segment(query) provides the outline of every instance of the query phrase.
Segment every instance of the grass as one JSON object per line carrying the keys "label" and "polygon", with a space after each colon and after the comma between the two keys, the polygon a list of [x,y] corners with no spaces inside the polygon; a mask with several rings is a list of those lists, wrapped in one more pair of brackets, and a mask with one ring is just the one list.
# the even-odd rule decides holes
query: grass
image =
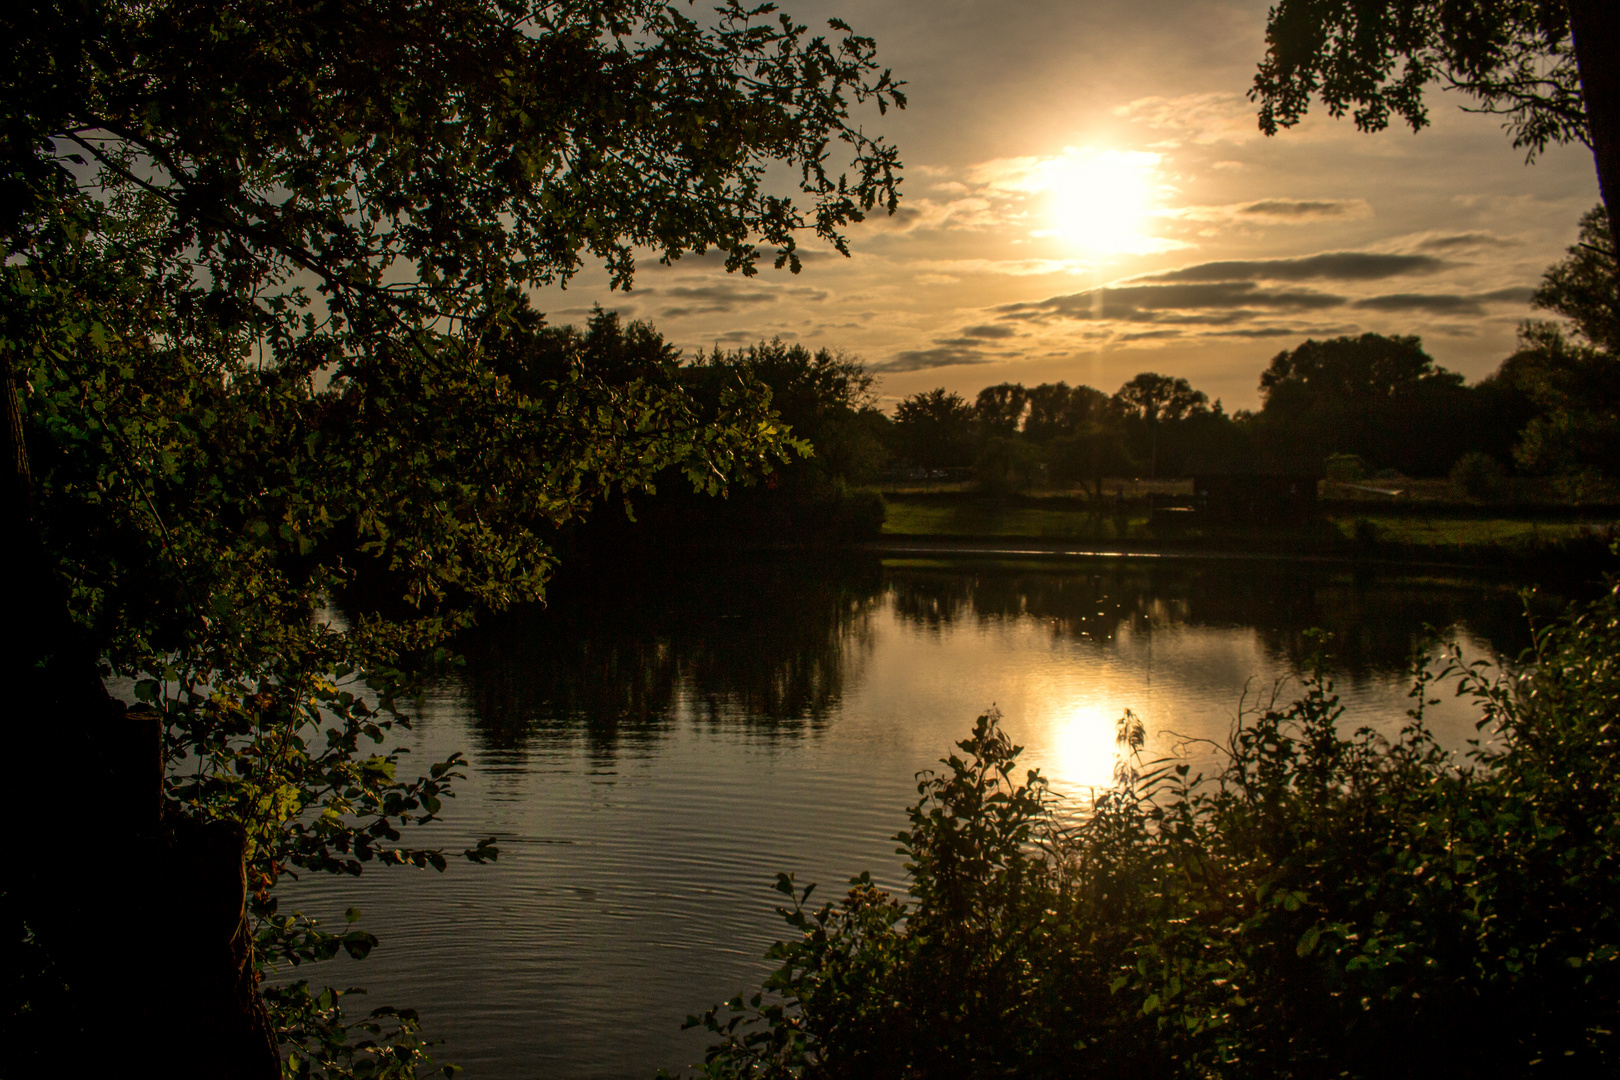
{"label": "grass", "polygon": [[1601,553],[1614,538],[1620,524],[1505,515],[1488,507],[1477,507],[1477,517],[1459,506],[1439,507],[1434,517],[1415,512],[1408,506],[1379,513],[1374,503],[1363,513],[1334,513],[1315,528],[1227,527],[1191,528],[1174,535],[1157,533],[1150,525],[1144,504],[1126,501],[1123,516],[1096,515],[1068,500],[1042,506],[1040,499],[1000,502],[964,494],[953,497],[938,494],[890,497],[883,532],[886,538],[928,537],[988,541],[1014,540],[1100,544],[1131,542],[1152,547],[1160,543],[1186,550],[1258,550],[1493,563],[1503,560],[1543,560],[1590,549]]}
{"label": "grass", "polygon": [[1552,522],[1503,518],[1444,518],[1424,519],[1406,516],[1390,517],[1370,515],[1338,518],[1335,523],[1346,538],[1354,538],[1358,522],[1365,521],[1373,527],[1373,537],[1377,542],[1430,547],[1458,547],[1525,548],[1568,541],[1609,531],[1606,527],[1577,522]]}
{"label": "grass", "polygon": [[1095,516],[1080,510],[999,504],[980,500],[964,500],[958,503],[914,502],[896,499],[890,501],[883,531],[884,536],[940,536],[994,538],[1118,540],[1150,537],[1145,514],[1138,513],[1121,519]]}

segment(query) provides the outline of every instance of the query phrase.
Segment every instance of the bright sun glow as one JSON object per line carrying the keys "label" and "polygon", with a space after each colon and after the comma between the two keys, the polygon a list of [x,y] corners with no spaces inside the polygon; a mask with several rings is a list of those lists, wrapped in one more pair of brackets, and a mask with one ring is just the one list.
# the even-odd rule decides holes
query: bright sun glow
{"label": "bright sun glow", "polygon": [[1118,151],[1070,151],[1045,163],[1041,171],[1041,186],[1047,193],[1053,234],[1086,251],[1106,254],[1138,251],[1154,242],[1144,233],[1145,222],[1154,207],[1156,154]]}
{"label": "bright sun glow", "polygon": [[1048,769],[1059,789],[1078,796],[1086,788],[1105,788],[1112,783],[1116,757],[1116,741],[1118,710],[1099,705],[1077,707],[1067,715],[1055,716],[1051,733],[1051,763]]}

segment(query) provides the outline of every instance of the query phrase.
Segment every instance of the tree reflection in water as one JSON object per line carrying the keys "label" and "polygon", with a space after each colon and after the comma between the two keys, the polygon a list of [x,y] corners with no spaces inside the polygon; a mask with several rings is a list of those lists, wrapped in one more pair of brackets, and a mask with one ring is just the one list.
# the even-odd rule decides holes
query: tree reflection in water
{"label": "tree reflection in water", "polygon": [[[1512,581],[1365,573],[1308,565],[1153,560],[1067,561],[888,561],[859,555],[834,558],[780,558],[562,578],[546,606],[507,614],[465,639],[465,682],[482,751],[522,753],[530,744],[584,739],[592,760],[609,762],[621,748],[652,747],[680,722],[717,727],[743,723],[791,739],[823,727],[870,652],[875,617],[887,600],[898,623],[927,635],[958,626],[1032,619],[1047,624],[1054,637],[1107,647],[1119,637],[1189,628],[1254,628],[1267,654],[1296,666],[1308,650],[1306,630],[1328,630],[1336,672],[1352,681],[1401,675],[1416,650],[1450,627],[1461,627],[1505,657],[1529,645],[1524,607]],[[1538,600],[1544,614],[1557,609],[1557,599]]]}
{"label": "tree reflection in water", "polygon": [[[1402,674],[1409,666],[1415,650],[1457,626],[1488,643],[1499,656],[1515,656],[1531,642],[1517,583],[1502,579],[1355,573],[1344,569],[1302,564],[1120,559],[1107,562],[959,562],[951,565],[891,563],[886,574],[896,614],[917,629],[934,632],[968,619],[983,623],[1029,618],[1049,623],[1054,637],[1107,643],[1124,631],[1135,634],[1181,627],[1254,627],[1269,653],[1297,665],[1309,651],[1305,632],[1318,628],[1328,632],[1336,673],[1351,679]],[[1532,601],[1533,613],[1544,617],[1562,608],[1563,599],[1539,593]]]}
{"label": "tree reflection in water", "polygon": [[559,580],[546,607],[526,609],[495,619],[465,640],[466,685],[482,749],[520,751],[530,741],[585,736],[593,758],[611,758],[619,746],[654,743],[683,716],[701,725],[762,724],[789,738],[823,724],[858,667],[870,634],[869,622],[882,597],[881,565],[874,557],[833,560],[782,559],[691,565],[680,571],[584,575]]}

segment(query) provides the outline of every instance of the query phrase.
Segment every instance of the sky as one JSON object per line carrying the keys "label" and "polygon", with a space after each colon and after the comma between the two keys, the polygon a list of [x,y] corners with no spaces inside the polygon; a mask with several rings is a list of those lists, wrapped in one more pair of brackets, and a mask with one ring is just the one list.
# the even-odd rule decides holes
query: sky
{"label": "sky", "polygon": [[1088,384],[1111,393],[1139,371],[1182,376],[1232,410],[1259,406],[1258,378],[1273,356],[1306,340],[1367,332],[1419,335],[1435,361],[1476,381],[1509,356],[1539,275],[1574,242],[1579,216],[1599,201],[1591,154],[1582,146],[1552,148],[1529,166],[1494,117],[1464,112],[1465,96],[1432,91],[1429,128],[1365,134],[1318,108],[1299,126],[1267,139],[1245,94],[1264,51],[1265,0],[869,0],[865,3],[782,1],[783,9],[814,28],[837,16],[878,41],[879,59],[907,83],[908,109],[857,118],[898,145],[905,170],[900,211],[851,227],[849,259],[807,237],[802,272],[764,267],[752,278],[725,272],[721,258],[686,258],[667,268],[645,258],[630,293],[608,291],[605,274],[592,270],[535,298],[552,323],[582,323],[594,302],[652,324],[688,352],[776,338],[858,355],[878,377],[882,405],[939,386],[971,398],[984,386],[1002,382]]}

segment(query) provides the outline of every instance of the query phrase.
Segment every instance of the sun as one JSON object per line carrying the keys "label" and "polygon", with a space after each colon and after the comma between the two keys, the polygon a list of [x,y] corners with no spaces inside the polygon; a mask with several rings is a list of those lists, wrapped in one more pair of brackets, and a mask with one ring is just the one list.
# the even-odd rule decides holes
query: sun
{"label": "sun", "polygon": [[1154,244],[1144,229],[1152,210],[1157,182],[1155,171],[1160,156],[1148,153],[1119,151],[1070,151],[1045,163],[1041,179],[1049,204],[1050,233],[1084,251],[1100,254],[1133,252]]}
{"label": "sun", "polygon": [[1055,719],[1050,734],[1051,763],[1046,770],[1061,784],[1076,794],[1082,789],[1105,788],[1112,784],[1116,759],[1116,735],[1118,724],[1118,710],[1099,704],[1077,706]]}

